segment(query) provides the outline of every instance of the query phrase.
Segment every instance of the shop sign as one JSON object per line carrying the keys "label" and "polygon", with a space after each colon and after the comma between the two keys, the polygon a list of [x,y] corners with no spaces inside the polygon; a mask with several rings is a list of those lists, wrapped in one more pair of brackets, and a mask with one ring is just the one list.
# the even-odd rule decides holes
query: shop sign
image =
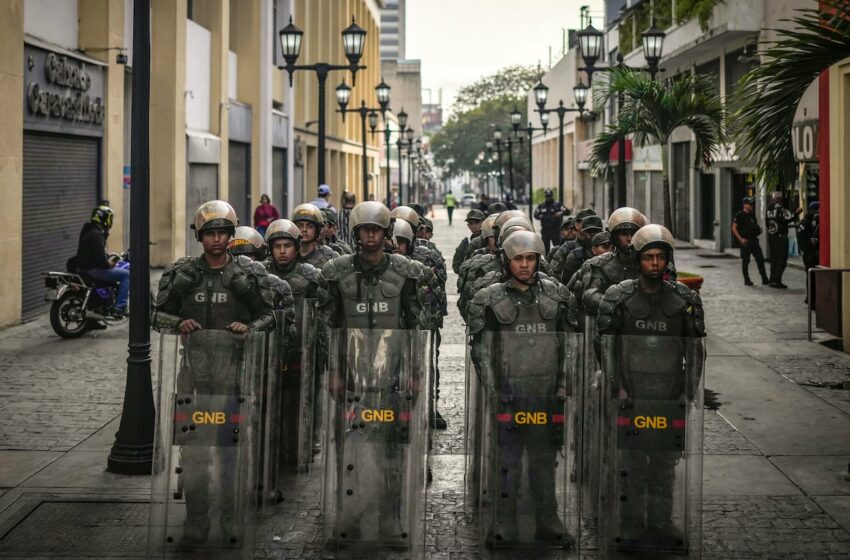
{"label": "shop sign", "polygon": [[65,123],[78,126],[102,126],[105,116],[105,108],[102,98],[102,72],[99,67],[87,64],[83,61],[57,53],[45,51],[32,47],[27,48],[25,99],[29,120],[37,119],[56,124]]}
{"label": "shop sign", "polygon": [[796,123],[792,127],[792,144],[795,160],[799,162],[818,161],[818,120]]}

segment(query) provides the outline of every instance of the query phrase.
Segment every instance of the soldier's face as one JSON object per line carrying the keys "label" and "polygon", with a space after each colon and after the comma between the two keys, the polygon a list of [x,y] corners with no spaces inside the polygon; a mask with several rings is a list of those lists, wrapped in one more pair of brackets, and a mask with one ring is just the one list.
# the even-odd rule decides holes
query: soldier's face
{"label": "soldier's face", "polygon": [[394,251],[397,254],[406,255],[409,247],[408,240],[397,238],[397,244]]}
{"label": "soldier's face", "polygon": [[272,256],[276,264],[280,266],[285,266],[297,259],[298,253],[295,242],[289,239],[279,239],[274,241],[272,248]]}
{"label": "soldier's face", "polygon": [[474,235],[479,235],[481,230],[481,220],[470,220],[466,222],[470,232]]}
{"label": "soldier's face", "polygon": [[496,246],[496,241],[495,236],[491,236],[487,238],[487,244],[488,248],[491,253],[495,253],[497,247]]}
{"label": "soldier's face", "polygon": [[621,231],[616,234],[615,238],[618,246],[622,250],[626,250],[631,242],[632,238],[632,231]]}
{"label": "soldier's face", "polygon": [[649,278],[656,279],[660,279],[665,271],[667,264],[667,253],[662,249],[658,248],[654,248],[643,251],[640,255],[640,268],[641,274]]}
{"label": "soldier's face", "polygon": [[336,225],[332,224],[327,224],[325,228],[325,230],[324,234],[326,238],[330,238],[335,237],[337,233],[337,229]]}
{"label": "soldier's face", "polygon": [[592,247],[592,252],[594,256],[598,256],[607,253],[611,251],[611,244],[603,244],[601,245],[597,245]]}
{"label": "soldier's face", "polygon": [[536,270],[538,259],[538,255],[535,253],[524,253],[514,256],[509,262],[510,270],[512,276],[521,281],[526,282],[530,281]]}
{"label": "soldier's face", "polygon": [[592,230],[588,231],[582,231],[581,235],[581,239],[586,242],[590,242],[595,234],[599,231],[597,230]]}
{"label": "soldier's face", "polygon": [[384,239],[384,230],[378,226],[370,225],[359,227],[358,232],[358,238],[361,248],[365,252],[372,253],[377,252],[382,250]]}
{"label": "soldier's face", "polygon": [[223,229],[216,229],[202,232],[201,241],[204,252],[212,256],[220,256],[226,252],[228,243],[230,239],[230,235],[228,231]]}
{"label": "soldier's face", "polygon": [[317,237],[318,229],[316,225],[306,221],[300,221],[296,223],[301,233],[303,242],[310,242],[315,241]]}
{"label": "soldier's face", "polygon": [[562,229],[562,236],[564,240],[572,240],[576,239],[577,236],[575,228],[571,227],[564,229]]}

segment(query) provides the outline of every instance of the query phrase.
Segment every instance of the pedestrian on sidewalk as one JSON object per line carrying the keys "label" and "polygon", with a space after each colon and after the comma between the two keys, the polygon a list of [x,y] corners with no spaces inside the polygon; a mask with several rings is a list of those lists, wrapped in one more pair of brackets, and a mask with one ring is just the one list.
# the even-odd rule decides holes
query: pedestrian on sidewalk
{"label": "pedestrian on sidewalk", "polygon": [[768,244],[770,260],[770,287],[781,289],[788,288],[782,282],[782,276],[787,265],[788,255],[788,237],[789,225],[795,220],[795,216],[784,206],[782,192],[774,191],[771,198],[772,202],[766,213],[766,219],[768,238]]}
{"label": "pedestrian on sidewalk", "polygon": [[749,268],[750,256],[754,258],[762,280],[762,284],[767,285],[770,281],[765,271],[764,258],[758,239],[762,232],[754,213],[754,198],[747,196],[742,199],[742,210],[735,215],[732,222],[732,233],[739,242],[742,262],[742,269],[745,285],[750,286],[754,285],[749,276]]}
{"label": "pedestrian on sidewalk", "polygon": [[443,202],[447,210],[449,226],[452,226],[452,218],[454,209],[456,205],[456,200],[452,192],[450,190],[445,196]]}
{"label": "pedestrian on sidewalk", "polygon": [[255,210],[253,218],[254,222],[254,226],[260,235],[264,237],[266,229],[271,222],[280,218],[279,210],[272,204],[268,195],[262,194],[260,200],[260,204]]}
{"label": "pedestrian on sidewalk", "polygon": [[814,201],[809,204],[807,212],[797,227],[799,245],[802,252],[802,258],[806,273],[807,287],[808,285],[808,271],[818,265],[819,259],[819,201]]}

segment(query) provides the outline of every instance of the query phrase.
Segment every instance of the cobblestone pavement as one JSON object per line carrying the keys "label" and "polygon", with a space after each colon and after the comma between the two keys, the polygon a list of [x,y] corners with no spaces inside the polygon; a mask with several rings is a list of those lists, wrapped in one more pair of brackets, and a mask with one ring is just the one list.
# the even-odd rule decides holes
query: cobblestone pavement
{"label": "cobblestone pavement", "polygon": [[[777,385],[783,393],[801,401],[823,426],[843,426],[850,414],[849,392],[835,387],[850,379],[850,357],[805,341],[803,273],[789,269],[785,280],[791,289],[782,292],[759,286],[745,289],[740,276],[740,261],[692,249],[677,251],[677,268],[706,276],[703,292],[709,332],[709,362],[706,387],[712,391],[712,410],[705,410],[705,493],[703,501],[703,557],[711,559],[850,559],[850,483],[842,482],[850,455],[850,441],[835,441],[834,451],[824,442],[825,451],[775,452],[778,439],[763,411],[742,412],[740,403],[751,397],[750,382]],[[120,413],[126,358],[126,328],[111,329],[73,341],[58,340],[44,319],[0,333],[0,519],[0,556],[15,556],[14,531],[4,533],[10,513],[30,491],[25,486],[67,486],[66,491],[97,493],[107,488],[124,488],[131,484],[106,478],[102,471],[111,436],[102,429]],[[487,556],[479,545],[479,526],[463,506],[465,329],[455,307],[455,275],[449,272],[449,312],[442,335],[440,409],[450,428],[435,434],[431,462],[435,479],[428,491],[426,548],[429,559],[473,559]],[[258,519],[256,558],[323,558],[320,497],[321,465],[317,465],[310,478],[296,478],[273,515]],[[78,475],[71,483],[50,470],[49,462],[59,464],[95,439],[101,442],[91,476],[80,484]],[[455,213],[455,224],[449,228],[444,213],[437,209],[435,239],[448,261],[465,231],[463,210]],[[1,471],[22,461],[17,453],[41,453],[39,464],[27,464],[27,471],[14,476]],[[99,543],[104,553],[91,552],[91,556],[131,556]],[[146,490],[143,481],[132,484],[138,498]],[[740,366],[741,387],[728,370]],[[803,422],[789,410],[789,428]],[[27,556],[36,556],[37,547],[29,546]],[[74,508],[54,508],[70,516]],[[36,481],[51,474],[50,484]],[[772,401],[775,395],[764,392],[765,400]],[[808,439],[816,440],[820,434],[815,430]]]}

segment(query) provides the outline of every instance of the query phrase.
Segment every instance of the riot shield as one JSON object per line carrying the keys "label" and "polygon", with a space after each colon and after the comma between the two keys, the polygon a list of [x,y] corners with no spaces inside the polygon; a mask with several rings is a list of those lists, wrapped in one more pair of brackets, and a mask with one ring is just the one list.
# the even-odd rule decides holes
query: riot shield
{"label": "riot shield", "polygon": [[394,551],[406,558],[419,558],[424,554],[426,473],[429,435],[428,413],[430,337],[428,331],[353,329],[331,330],[327,390],[327,417],[323,498],[324,538],[329,549],[341,556],[372,557]]}
{"label": "riot shield", "polygon": [[581,487],[581,524],[586,548],[595,545],[595,536],[598,523],[598,514],[597,510],[599,498],[600,472],[604,469],[603,460],[600,450],[601,410],[602,409],[600,388],[601,382],[601,370],[596,344],[596,321],[584,316],[582,362],[581,374],[577,376],[577,385],[578,405],[575,411],[577,425],[575,447],[577,451],[574,475],[575,480]]}
{"label": "riot shield", "polygon": [[607,557],[632,557],[635,552],[651,555],[685,556],[699,559],[701,552],[701,501],[702,477],[704,340],[661,336],[603,336],[601,342],[603,413],[605,420],[601,442],[605,466],[600,493],[600,544]]}
{"label": "riot shield", "polygon": [[557,549],[559,558],[578,556],[579,541],[580,490],[573,477],[576,439],[575,409],[577,405],[576,378],[580,374],[581,334],[549,332],[517,332],[504,330],[483,333],[480,345],[480,362],[482,411],[481,473],[479,508],[479,523],[484,544],[500,558],[543,557],[552,553],[546,549]]}
{"label": "riot shield", "polygon": [[253,440],[258,422],[253,416],[260,408],[256,381],[266,364],[267,335],[258,332],[238,336],[223,330],[201,330],[190,335],[162,334],[160,339],[158,407],[152,480],[149,540],[149,557],[170,558],[192,554],[218,558],[247,558],[253,555],[255,473],[258,468]]}
{"label": "riot shield", "polygon": [[466,345],[465,376],[464,437],[464,505],[468,512],[477,509],[480,491],[479,486],[481,479],[481,443],[482,439],[481,430],[482,399],[479,370],[480,360],[480,352],[473,352],[471,345]]}

